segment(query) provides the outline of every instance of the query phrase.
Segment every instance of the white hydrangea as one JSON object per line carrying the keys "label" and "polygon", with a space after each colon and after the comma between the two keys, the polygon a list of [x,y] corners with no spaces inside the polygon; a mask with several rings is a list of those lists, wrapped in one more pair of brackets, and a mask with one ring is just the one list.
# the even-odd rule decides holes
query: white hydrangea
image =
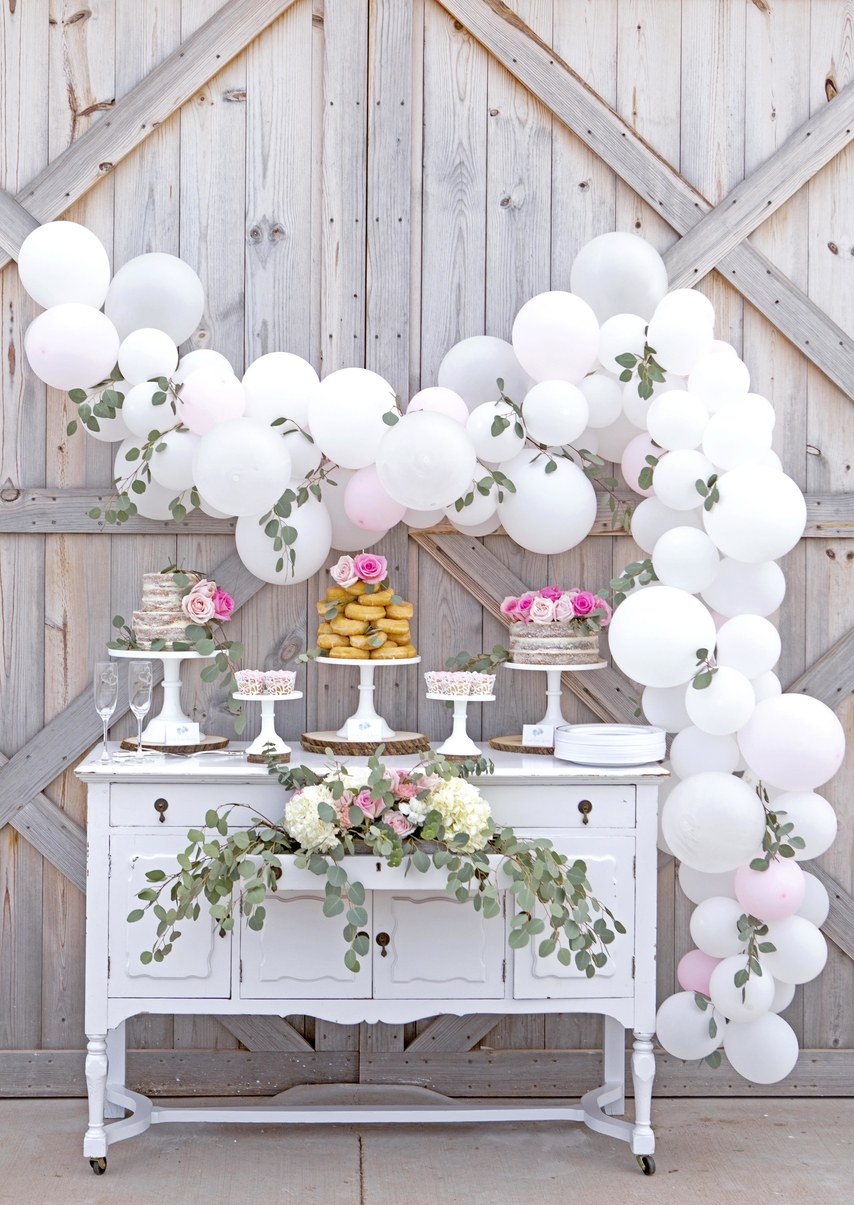
{"label": "white hydrangea", "polygon": [[422,825],[431,806],[426,796],[421,798],[414,798],[410,801],[402,801],[397,804],[398,808],[411,822],[417,826]]}
{"label": "white hydrangea", "polygon": [[367,786],[371,770],[367,767],[354,767],[346,769],[336,776],[341,782],[346,790],[351,790],[357,793],[362,787]]}
{"label": "white hydrangea", "polygon": [[294,794],[285,806],[284,826],[286,830],[303,848],[322,853],[328,852],[336,845],[338,840],[335,825],[320,818],[317,809],[320,802],[335,806],[331,790],[323,784],[308,786]]}
{"label": "white hydrangea", "polygon": [[458,833],[468,833],[471,839],[463,849],[468,852],[483,848],[488,841],[491,812],[487,801],[483,799],[477,787],[464,779],[450,778],[434,788],[424,800],[412,801],[426,804],[426,810],[436,809],[443,818],[446,839],[450,840]]}

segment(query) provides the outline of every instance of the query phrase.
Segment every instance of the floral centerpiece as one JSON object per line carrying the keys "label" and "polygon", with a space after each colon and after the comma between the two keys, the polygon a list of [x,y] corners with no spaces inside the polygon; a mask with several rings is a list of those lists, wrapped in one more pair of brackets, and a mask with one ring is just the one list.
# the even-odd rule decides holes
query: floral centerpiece
{"label": "floral centerpiece", "polygon": [[[343,858],[361,852],[419,873],[441,867],[447,875],[446,892],[491,918],[502,915],[501,892],[506,889],[515,906],[508,941],[511,948],[521,948],[537,937],[539,956],[555,954],[562,965],[573,964],[591,978],[608,960],[607,947],[625,928],[593,893],[583,860],[570,861],[545,838],[521,839],[511,829],[495,826],[488,803],[470,778],[492,769],[484,759],[454,763],[436,759],[405,770],[389,768],[375,756],[362,768],[333,763],[320,775],[304,766],[282,767],[269,760],[269,769],[291,793],[280,822],[256,816],[249,827],[229,828],[230,805],[207,811],[206,830],[192,829],[174,874],[152,869],[139,896],[143,906],[130,912],[128,921],[138,921],[152,908],[159,921],[154,946],[141,954],[142,962],[163,961],[180,935],[181,921],[199,918],[204,899],[221,937],[233,929],[241,913],[250,929],[260,930],[265,924],[267,895],[277,891],[290,855],[296,868],[307,869],[326,881],[323,913],[330,917],[344,915],[345,966],[356,973],[370,945],[363,929],[368,920],[364,885],[350,877]],[[504,874],[506,887],[499,886],[498,869]]]}
{"label": "floral centerpiece", "polygon": [[512,624],[529,623],[543,625],[566,624],[573,633],[588,635],[598,632],[610,622],[612,610],[608,602],[597,594],[576,588],[564,590],[556,586],[549,586],[538,590],[526,592],[520,596],[507,596],[500,605],[501,614]]}

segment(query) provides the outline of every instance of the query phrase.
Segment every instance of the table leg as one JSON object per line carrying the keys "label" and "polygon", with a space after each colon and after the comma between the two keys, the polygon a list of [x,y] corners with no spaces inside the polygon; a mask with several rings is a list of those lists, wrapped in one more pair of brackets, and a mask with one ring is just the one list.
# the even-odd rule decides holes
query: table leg
{"label": "table leg", "polygon": [[125,1021],[117,1026],[106,1034],[106,1051],[108,1064],[107,1075],[107,1098],[104,1107],[104,1117],[109,1118],[121,1118],[125,1116],[125,1110],[123,1106],[114,1103],[109,1099],[110,1089],[114,1087],[125,1088],[126,1047]]}
{"label": "table leg", "polygon": [[92,1158],[105,1157],[107,1150],[107,1140],[104,1122],[104,1107],[108,1065],[105,1035],[101,1034],[87,1035],[88,1040],[85,1073],[87,1087],[89,1114],[89,1124],[84,1137],[84,1156]]}
{"label": "table leg", "polygon": [[612,1017],[606,1015],[603,1019],[603,1084],[619,1084],[623,1090],[619,1099],[605,1106],[604,1111],[610,1115],[622,1115],[625,1111],[625,1028],[619,1021]]}
{"label": "table leg", "polygon": [[632,1078],[634,1090],[634,1104],[635,1120],[632,1133],[632,1151],[636,1154],[651,1154],[654,1150],[654,1135],[651,1125],[651,1109],[652,1091],[655,1072],[655,1058],[653,1050],[652,1034],[647,1034],[634,1031],[634,1038],[632,1060]]}

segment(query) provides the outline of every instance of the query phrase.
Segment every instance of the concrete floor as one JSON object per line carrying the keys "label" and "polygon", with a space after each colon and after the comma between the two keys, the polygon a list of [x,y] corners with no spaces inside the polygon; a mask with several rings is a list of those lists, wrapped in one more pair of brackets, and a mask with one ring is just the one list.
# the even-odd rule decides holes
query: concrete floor
{"label": "concrete floor", "polygon": [[627,1147],[573,1125],[546,1124],[486,1126],[280,1127],[224,1125],[163,1125],[111,1148],[106,1176],[95,1177],[80,1152],[87,1106],[76,1100],[0,1100],[0,1201],[21,1205],[212,1205],[256,1201],[261,1205],[613,1205],[676,1203],[680,1205],[767,1205],[840,1205],[851,1200],[854,1175],[854,1100],[731,1099],[654,1101],[657,1174],[643,1177]]}

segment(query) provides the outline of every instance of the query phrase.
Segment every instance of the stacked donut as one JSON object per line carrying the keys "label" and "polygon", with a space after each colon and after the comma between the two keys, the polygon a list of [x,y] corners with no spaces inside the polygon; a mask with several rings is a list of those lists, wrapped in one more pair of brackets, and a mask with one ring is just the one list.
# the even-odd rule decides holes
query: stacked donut
{"label": "stacked donut", "polygon": [[402,659],[417,656],[409,623],[414,613],[413,603],[399,599],[392,588],[379,588],[359,580],[348,586],[330,586],[326,592],[326,599],[318,602],[316,608],[321,621],[318,628],[317,644],[324,654],[337,659]]}

